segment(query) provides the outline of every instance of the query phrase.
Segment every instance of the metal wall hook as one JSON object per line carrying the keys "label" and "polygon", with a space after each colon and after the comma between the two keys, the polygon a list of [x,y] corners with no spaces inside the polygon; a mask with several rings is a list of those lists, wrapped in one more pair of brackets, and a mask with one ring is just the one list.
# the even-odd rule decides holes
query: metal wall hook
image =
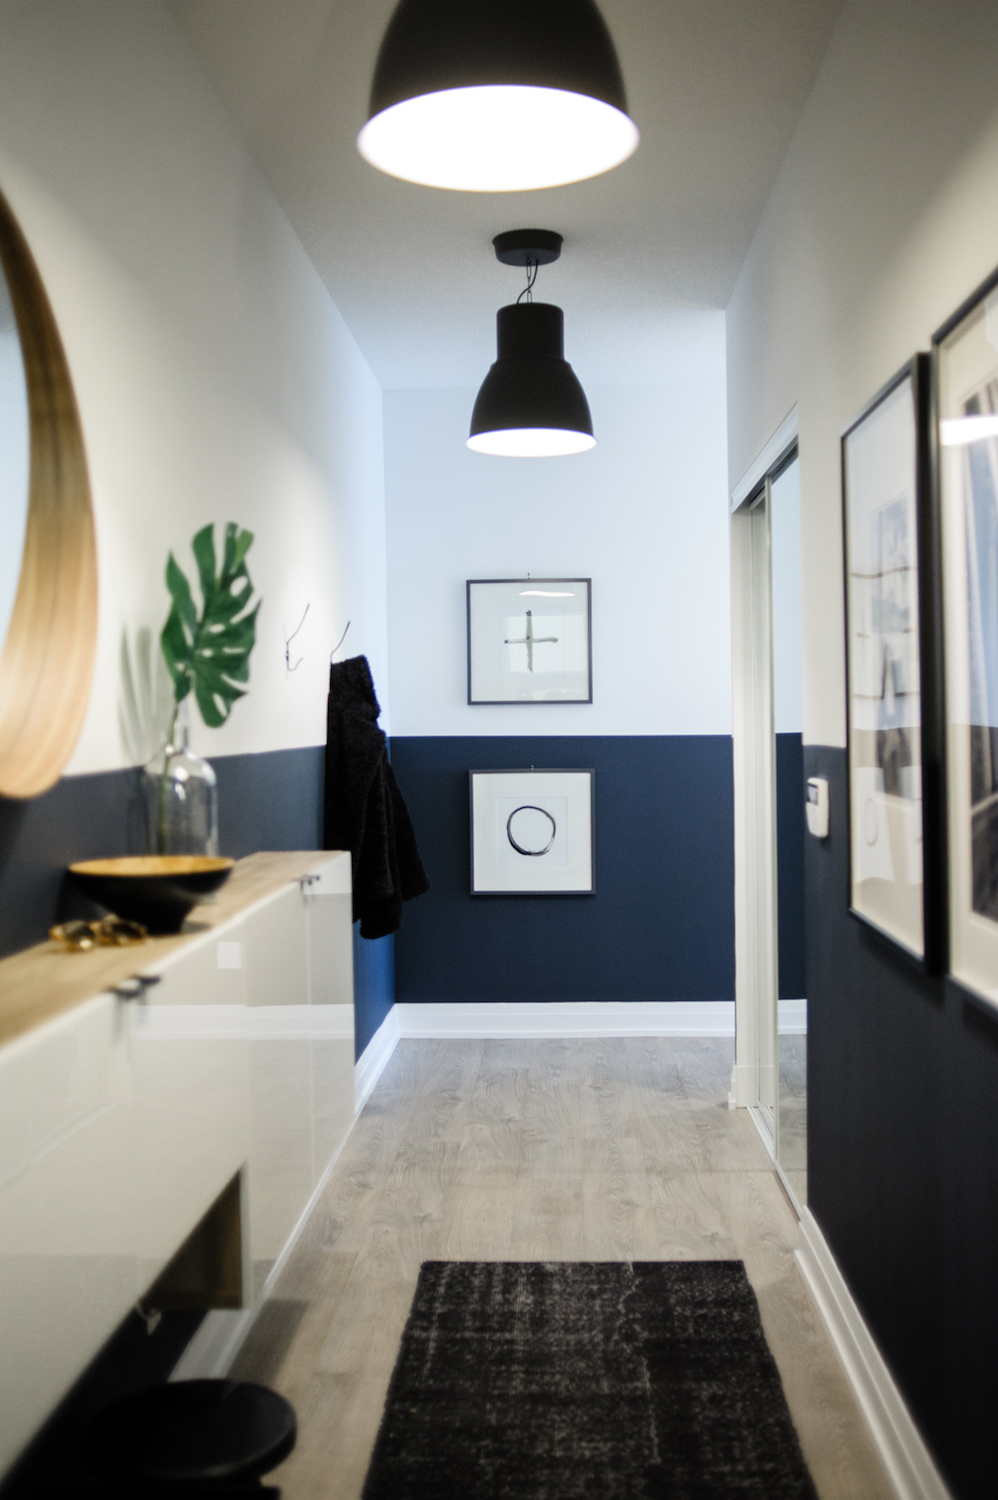
{"label": "metal wall hook", "polygon": [[330,653],[330,663],[332,663],[333,658],[342,646],[350,627],[351,621],[348,620],[345,628],[339,640]]}
{"label": "metal wall hook", "polygon": [[304,658],[300,657],[293,667],[290,662],[290,645],[303,626],[310,608],[310,603],[307,603],[305,609],[298,626],[285,641],[285,656],[286,668],[289,673],[296,671],[301,664]]}

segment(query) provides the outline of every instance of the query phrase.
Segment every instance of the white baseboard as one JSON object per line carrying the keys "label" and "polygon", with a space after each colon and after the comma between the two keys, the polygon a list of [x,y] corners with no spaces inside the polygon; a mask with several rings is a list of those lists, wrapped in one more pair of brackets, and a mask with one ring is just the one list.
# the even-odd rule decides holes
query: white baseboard
{"label": "white baseboard", "polygon": [[735,1027],[735,1002],[580,1001],[566,1002],[399,1003],[394,1006],[400,1037],[442,1038],[544,1038],[656,1036],[691,1037],[734,1037]]}
{"label": "white baseboard", "polygon": [[899,1500],[950,1500],[950,1494],[907,1408],[901,1394],[871,1334],[813,1215],[805,1207],[801,1212],[801,1242],[796,1254],[800,1269],[844,1369],[853,1392]]}
{"label": "white baseboard", "polygon": [[400,1034],[398,1006],[394,1004],[385,1019],[369,1042],[355,1066],[355,1107],[357,1115],[361,1112],[398,1042]]}
{"label": "white baseboard", "polygon": [[777,1001],[778,1019],[778,1032],[779,1036],[807,1035],[807,999],[781,999]]}

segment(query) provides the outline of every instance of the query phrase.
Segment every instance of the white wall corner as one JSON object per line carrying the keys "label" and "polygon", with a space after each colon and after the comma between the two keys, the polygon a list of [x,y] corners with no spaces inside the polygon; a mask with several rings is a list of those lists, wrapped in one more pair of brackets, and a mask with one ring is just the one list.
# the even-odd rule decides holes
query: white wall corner
{"label": "white wall corner", "polygon": [[799,1267],[842,1365],[894,1490],[897,1500],[953,1500],[906,1405],[900,1391],[856,1303],[814,1216],[805,1207],[801,1212],[801,1241],[796,1253]]}
{"label": "white wall corner", "polygon": [[355,1107],[357,1115],[361,1112],[397,1045],[400,1035],[398,1006],[394,1005],[355,1064]]}

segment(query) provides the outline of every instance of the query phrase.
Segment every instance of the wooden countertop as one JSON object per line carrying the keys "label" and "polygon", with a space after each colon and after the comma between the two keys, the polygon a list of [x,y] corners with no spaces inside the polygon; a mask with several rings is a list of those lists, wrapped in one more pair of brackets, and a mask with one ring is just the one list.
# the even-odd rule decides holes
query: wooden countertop
{"label": "wooden countertop", "polygon": [[148,938],[144,943],[127,947],[99,947],[83,952],[65,951],[62,946],[49,940],[0,960],[0,1046],[68,1009],[139,973],[197,936],[229,920],[259,900],[327,863],[338,851],[305,851],[301,852],[260,852],[237,862],[216,903],[196,906],[180,934]]}

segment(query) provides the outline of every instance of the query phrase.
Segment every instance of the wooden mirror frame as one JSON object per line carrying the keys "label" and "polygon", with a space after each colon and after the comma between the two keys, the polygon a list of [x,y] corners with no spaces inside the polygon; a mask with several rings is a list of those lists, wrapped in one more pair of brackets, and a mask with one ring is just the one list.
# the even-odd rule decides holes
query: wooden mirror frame
{"label": "wooden mirror frame", "polygon": [[26,378],[30,436],[29,502],[21,572],[6,640],[0,644],[0,796],[24,799],[36,796],[56,783],[77,742],[89,701],[97,632],[97,562],[91,495],[80,419],[65,354],[47,294],[28,244],[5,198],[0,193],[0,260],[8,283],[18,330]]}

